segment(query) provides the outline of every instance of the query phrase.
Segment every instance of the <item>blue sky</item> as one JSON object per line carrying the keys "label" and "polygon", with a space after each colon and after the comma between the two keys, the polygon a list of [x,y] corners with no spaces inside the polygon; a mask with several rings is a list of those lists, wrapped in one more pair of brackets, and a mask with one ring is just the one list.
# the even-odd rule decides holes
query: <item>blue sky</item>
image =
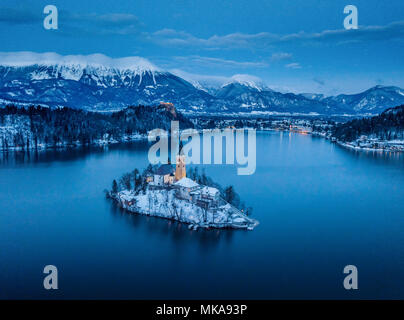
{"label": "blue sky", "polygon": [[[63,55],[100,53],[113,57],[138,56],[144,57],[160,68],[175,72],[187,78],[206,82],[219,83],[236,74],[248,74],[259,78],[274,89],[297,92],[316,92],[330,94],[359,92],[377,84],[404,86],[404,1],[392,0],[385,3],[379,0],[345,1],[237,0],[169,0],[161,1],[151,0],[121,1],[84,0],[54,1],[2,0],[0,4],[0,52],[30,51],[39,52],[56,52]],[[42,22],[44,17],[43,8],[49,4],[56,5],[59,11],[59,30],[44,30]],[[343,30],[344,7],[349,4],[357,5],[359,13],[359,30]]]}

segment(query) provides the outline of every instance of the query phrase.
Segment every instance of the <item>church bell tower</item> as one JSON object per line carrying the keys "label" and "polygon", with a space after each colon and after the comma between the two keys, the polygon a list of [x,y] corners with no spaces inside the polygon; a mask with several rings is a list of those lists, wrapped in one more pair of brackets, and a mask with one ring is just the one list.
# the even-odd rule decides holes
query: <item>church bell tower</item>
{"label": "church bell tower", "polygon": [[176,163],[175,180],[177,181],[185,177],[186,177],[185,157],[185,156],[183,152],[183,145],[181,141],[179,148],[179,152],[177,156],[176,157]]}

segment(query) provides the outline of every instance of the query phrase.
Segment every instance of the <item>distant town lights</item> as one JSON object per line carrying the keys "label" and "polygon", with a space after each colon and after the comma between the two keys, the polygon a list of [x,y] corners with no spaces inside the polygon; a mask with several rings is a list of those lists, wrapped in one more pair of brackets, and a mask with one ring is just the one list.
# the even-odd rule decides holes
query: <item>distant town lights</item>
{"label": "distant town lights", "polygon": [[[169,156],[168,152],[169,148],[169,138],[171,145],[171,159],[176,159],[179,147],[179,141],[187,142],[183,148],[183,152],[186,156],[187,163],[194,164],[212,164],[212,138],[213,140],[213,164],[223,164],[223,148],[222,141],[224,137],[226,142],[225,146],[226,164],[234,164],[235,158],[238,164],[246,167],[237,168],[237,175],[253,175],[256,169],[256,129],[237,129],[227,128],[222,130],[218,129],[205,129],[200,132],[194,129],[189,129],[183,130],[180,134],[179,121],[171,121],[171,130],[170,135],[164,129],[157,129],[151,130],[148,134],[148,140],[155,143],[150,148],[148,154],[148,159],[151,164],[163,163],[168,163]],[[247,131],[247,153],[245,156],[245,131]],[[200,133],[202,136],[203,158],[201,163],[201,144]]]}

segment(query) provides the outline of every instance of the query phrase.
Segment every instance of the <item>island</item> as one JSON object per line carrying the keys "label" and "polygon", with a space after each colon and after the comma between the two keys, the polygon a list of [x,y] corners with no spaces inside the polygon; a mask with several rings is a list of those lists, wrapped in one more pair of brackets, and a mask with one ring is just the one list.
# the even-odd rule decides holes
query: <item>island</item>
{"label": "island", "polygon": [[136,168],[132,173],[124,174],[119,181],[113,180],[111,191],[107,191],[107,197],[114,201],[127,212],[169,219],[188,224],[190,229],[207,228],[227,228],[252,230],[260,223],[250,217],[251,209],[246,209],[239,199],[232,186],[223,190],[204,174],[200,177],[196,170],[191,170],[190,177],[187,177],[185,156],[180,148],[176,158],[175,166],[170,163],[153,166],[149,165],[141,175]]}

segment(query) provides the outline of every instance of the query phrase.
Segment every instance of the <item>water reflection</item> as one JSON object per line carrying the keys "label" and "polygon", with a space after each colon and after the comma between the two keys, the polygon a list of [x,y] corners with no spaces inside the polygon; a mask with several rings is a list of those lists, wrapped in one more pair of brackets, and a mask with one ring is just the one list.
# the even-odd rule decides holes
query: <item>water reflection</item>
{"label": "water reflection", "polygon": [[338,149],[343,151],[344,153],[348,154],[357,161],[361,161],[368,162],[385,166],[386,165],[393,165],[401,167],[404,169],[404,154],[401,152],[390,152],[366,150],[359,150],[347,148],[335,144],[338,148]]}
{"label": "water reflection", "polygon": [[74,161],[84,159],[90,155],[96,157],[101,157],[106,153],[111,151],[128,150],[147,150],[149,145],[148,141],[144,140],[140,140],[128,143],[100,146],[90,146],[73,148],[61,149],[34,150],[20,151],[0,152],[0,165],[5,166],[32,164],[41,163],[64,162]]}
{"label": "water reflection", "polygon": [[231,166],[202,166],[210,177],[223,186],[233,185],[247,205],[253,207],[253,216],[261,223],[254,231],[231,230],[188,230],[187,225],[163,219],[125,213],[104,197],[102,190],[126,171],[147,166],[147,141],[106,147],[41,152],[0,154],[0,264],[4,261],[0,275],[1,291],[12,297],[42,298],[43,290],[36,279],[43,265],[51,263],[63,266],[64,285],[60,296],[64,298],[185,298],[308,298],[350,298],[350,293],[334,284],[341,283],[341,266],[352,263],[361,268],[364,279],[378,279],[357,292],[357,298],[402,298],[404,294],[400,280],[404,279],[402,261],[404,190],[403,154],[364,152],[346,149],[321,138],[283,132],[262,132],[257,135],[257,170],[253,176],[238,176]]}
{"label": "water reflection", "polygon": [[220,229],[204,229],[192,230],[188,229],[188,225],[183,223],[166,219],[138,214],[129,213],[116,205],[115,203],[107,199],[106,199],[110,204],[110,212],[112,216],[123,221],[137,232],[141,229],[141,232],[146,232],[149,237],[153,237],[157,236],[166,240],[170,240],[177,246],[187,245],[191,243],[199,244],[202,252],[218,246],[224,239],[226,243],[231,244],[233,238],[234,232],[249,232],[244,230]]}

